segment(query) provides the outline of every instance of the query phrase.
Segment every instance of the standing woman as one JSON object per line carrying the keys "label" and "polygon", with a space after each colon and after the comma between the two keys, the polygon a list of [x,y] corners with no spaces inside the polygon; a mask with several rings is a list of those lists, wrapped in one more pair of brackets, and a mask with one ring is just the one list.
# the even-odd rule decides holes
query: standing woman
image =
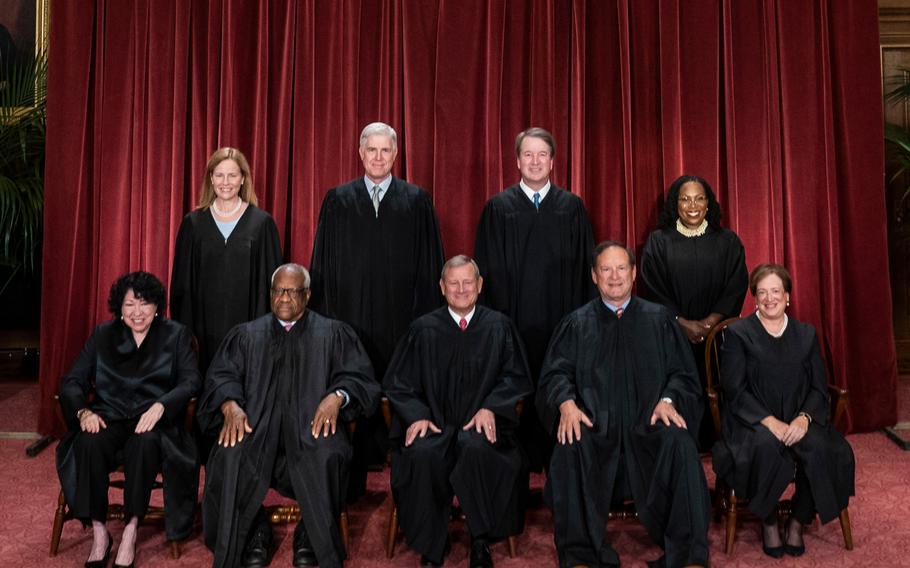
{"label": "standing woman", "polygon": [[[664,305],[670,310],[691,345],[703,387],[706,381],[704,366],[704,341],[713,326],[726,318],[739,315],[746,295],[748,276],[743,245],[735,233],[720,226],[721,210],[714,193],[706,180],[696,176],[682,175],[672,183],[659,218],[659,227],[650,234],[642,254],[641,265],[642,296]],[[699,428],[699,448],[704,451],[709,450],[715,436],[707,407]]]}
{"label": "standing woman", "polygon": [[277,228],[271,216],[259,208],[249,165],[244,155],[236,148],[224,147],[214,152],[207,163],[198,208],[184,217],[177,236],[171,286],[171,313],[173,318],[189,327],[199,342],[200,371],[204,374],[222,339],[234,325],[252,320],[270,311],[269,291],[271,274],[283,261]]}
{"label": "standing woman", "polygon": [[[749,499],[748,508],[763,520],[762,540],[764,553],[777,559],[785,554],[800,556],[805,550],[802,534],[803,527],[812,522],[817,512],[823,524],[838,517],[854,493],[855,458],[850,445],[828,420],[829,412],[826,375],[814,327],[787,316],[792,280],[784,266],[763,263],[752,271],[749,286],[757,305],[756,313],[729,325],[721,351],[721,373],[724,394],[723,421],[724,438],[713,447],[713,467],[718,477],[734,488],[739,498]],[[791,511],[782,540],[778,527],[778,501],[795,475],[795,484]]]}

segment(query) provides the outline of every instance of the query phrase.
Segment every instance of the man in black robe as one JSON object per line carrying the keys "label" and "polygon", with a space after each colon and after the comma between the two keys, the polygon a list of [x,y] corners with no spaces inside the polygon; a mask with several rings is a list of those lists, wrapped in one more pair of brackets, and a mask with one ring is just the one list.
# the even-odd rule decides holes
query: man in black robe
{"label": "man in black robe", "polygon": [[272,314],[233,328],[224,341],[208,371],[198,413],[200,423],[210,433],[218,432],[218,443],[212,450],[206,472],[203,512],[205,544],[214,551],[214,567],[235,567],[241,562],[248,568],[268,565],[271,554],[271,531],[261,504],[270,486],[299,502],[301,518],[294,535],[294,566],[340,567],[346,555],[337,522],[343,503],[351,446],[344,423],[374,411],[380,391],[364,349],[350,326],[305,309],[309,296],[310,277],[302,266],[290,264],[279,267],[272,279],[271,298]]}
{"label": "man in black robe", "polygon": [[421,565],[440,566],[443,560],[453,493],[457,496],[472,538],[470,567],[492,567],[488,541],[521,532],[525,511],[520,510],[515,488],[521,469],[521,454],[514,435],[518,422],[516,403],[533,391],[522,345],[512,322],[500,313],[475,305],[483,284],[476,262],[461,254],[446,262],[439,284],[448,305],[417,319],[399,344],[382,385],[396,417],[391,434],[396,443],[392,456],[391,483],[402,529],[410,546],[422,554]]}
{"label": "man in black robe", "polygon": [[[588,274],[589,258],[594,245],[592,228],[582,200],[575,195],[552,184],[549,179],[556,145],[551,134],[542,128],[529,128],[519,134],[516,140],[517,166],[521,174],[521,181],[491,198],[484,208],[477,230],[474,251],[475,258],[487,281],[480,303],[509,316],[515,323],[527,348],[532,379],[536,384],[548,343],[554,328],[564,316],[595,296]],[[539,423],[532,403],[523,412],[520,436],[529,456],[531,469],[537,471],[547,464],[552,444]]]}
{"label": "man in black robe", "polygon": [[544,494],[555,518],[555,540],[561,566],[619,566],[619,559],[614,549],[602,539],[611,504],[633,500],[639,517],[653,541],[663,548],[665,554],[651,566],[707,565],[710,500],[693,433],[686,426],[696,426],[702,407],[698,379],[687,342],[666,308],[630,295],[636,273],[633,253],[618,242],[606,241],[595,248],[592,277],[601,296],[566,317],[556,329],[544,365],[536,398],[543,423],[557,438]]}
{"label": "man in black robe", "polygon": [[[361,132],[359,153],[365,169],[365,176],[329,190],[324,199],[320,213],[310,267],[313,279],[311,309],[352,326],[366,349],[378,378],[383,376],[398,339],[403,336],[412,320],[440,306],[436,282],[443,263],[443,248],[431,197],[423,189],[390,175],[397,153],[397,133],[384,123],[371,123]],[[377,415],[373,420],[360,423],[355,434],[355,458],[351,473],[351,493],[356,496],[364,491],[367,464],[384,464],[387,444],[387,433],[382,419]]]}

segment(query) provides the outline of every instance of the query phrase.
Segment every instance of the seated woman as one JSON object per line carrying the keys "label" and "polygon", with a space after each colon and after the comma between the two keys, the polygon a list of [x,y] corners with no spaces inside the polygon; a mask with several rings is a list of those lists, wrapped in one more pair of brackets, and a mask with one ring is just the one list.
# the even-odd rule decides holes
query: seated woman
{"label": "seated woman", "polygon": [[60,402],[68,430],[57,449],[57,468],[66,499],[75,517],[93,527],[93,545],[85,566],[89,568],[105,568],[112,546],[112,538],[105,525],[107,517],[109,474],[122,463],[124,470],[124,517],[127,521],[114,566],[133,566],[138,523],[146,513],[153,484],[159,470],[165,476],[166,537],[171,541],[186,538],[191,532],[198,488],[195,444],[184,428],[184,415],[188,402],[200,389],[201,381],[189,331],[181,324],[161,318],[166,306],[164,285],[153,275],[145,272],[132,272],[119,278],[111,287],[108,304],[114,319],[96,327],[70,371],[61,379]]}
{"label": "seated woman", "polygon": [[[785,267],[774,264],[761,264],[750,274],[749,287],[757,305],[756,313],[729,325],[721,351],[721,386],[724,392],[722,439],[712,448],[715,473],[734,489],[739,497],[749,499],[748,508],[763,520],[762,538],[763,552],[778,559],[785,553],[799,557],[805,549],[801,530],[818,514],[823,524],[838,517],[854,493],[854,457],[851,447],[828,420],[829,412],[825,372],[814,327],[789,317],[786,313],[791,291],[791,279]],[[777,505],[784,490],[796,477],[791,513],[783,540],[778,527]]]}

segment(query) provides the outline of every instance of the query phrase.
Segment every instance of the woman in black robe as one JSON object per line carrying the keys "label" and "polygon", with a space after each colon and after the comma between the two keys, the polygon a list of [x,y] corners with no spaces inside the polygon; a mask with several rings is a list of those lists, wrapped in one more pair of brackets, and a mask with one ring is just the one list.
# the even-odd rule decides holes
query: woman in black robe
{"label": "woman in black robe", "polygon": [[153,484],[159,470],[164,476],[167,539],[176,541],[188,537],[191,532],[197,496],[196,446],[184,427],[184,415],[188,402],[202,386],[195,355],[191,347],[191,334],[184,325],[161,317],[166,307],[164,286],[154,275],[144,272],[134,272],[119,278],[111,288],[108,305],[115,319],[97,326],[70,371],[62,379],[59,397],[68,432],[57,448],[57,467],[66,500],[76,518],[93,527],[93,544],[86,568],[106,567],[112,546],[112,538],[105,525],[107,517],[109,473],[122,463],[124,470],[124,517],[127,521],[114,566],[133,566],[138,525],[146,513]]}
{"label": "woman in black robe", "polygon": [[[818,514],[823,524],[838,517],[854,493],[854,457],[851,447],[828,420],[829,413],[825,372],[814,327],[786,316],[791,286],[790,276],[783,266],[764,263],[752,271],[749,285],[758,308],[756,313],[730,325],[721,351],[721,379],[724,396],[723,417],[723,439],[713,447],[713,466],[718,477],[731,486],[739,497],[749,499],[749,509],[763,520],[763,551],[773,557],[780,557],[785,553],[798,557],[805,551],[801,530]],[[779,499],[794,477],[796,486],[783,543],[778,529],[777,506]]]}
{"label": "woman in black robe", "polygon": [[[704,365],[704,341],[713,326],[727,318],[739,315],[746,294],[747,274],[743,244],[735,233],[720,226],[721,210],[714,193],[707,181],[697,176],[683,175],[672,183],[659,218],[659,227],[649,235],[641,258],[642,296],[667,307],[691,345],[703,390],[706,385]],[[701,418],[699,446],[705,452],[715,440],[714,427],[707,409]]]}
{"label": "woman in black robe", "polygon": [[176,240],[171,287],[171,317],[189,327],[199,342],[200,371],[204,374],[225,335],[235,325],[255,319],[270,312],[269,290],[271,274],[282,262],[282,253],[277,228],[271,216],[259,208],[249,164],[243,154],[235,148],[224,147],[213,153],[206,166],[198,208],[183,219]]}

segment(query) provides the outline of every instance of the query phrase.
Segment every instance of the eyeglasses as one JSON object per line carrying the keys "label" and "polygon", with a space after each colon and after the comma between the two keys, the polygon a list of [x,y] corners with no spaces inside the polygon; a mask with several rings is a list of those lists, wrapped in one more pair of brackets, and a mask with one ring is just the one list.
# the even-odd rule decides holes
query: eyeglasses
{"label": "eyeglasses", "polygon": [[700,206],[705,206],[708,200],[705,195],[698,195],[693,198],[686,196],[678,198],[678,203],[683,206],[688,206],[694,204]]}
{"label": "eyeglasses", "polygon": [[309,288],[270,288],[271,294],[274,298],[279,299],[286,293],[291,300],[297,300],[301,298],[308,289]]}

